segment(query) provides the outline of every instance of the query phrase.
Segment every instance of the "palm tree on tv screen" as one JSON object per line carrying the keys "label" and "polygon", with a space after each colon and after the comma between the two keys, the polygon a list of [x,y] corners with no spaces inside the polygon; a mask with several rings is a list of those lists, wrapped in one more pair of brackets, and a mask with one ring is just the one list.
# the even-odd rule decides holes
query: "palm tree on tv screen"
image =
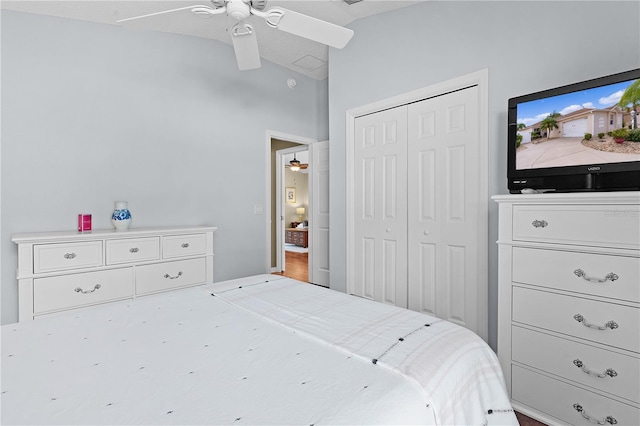
{"label": "palm tree on tv screen", "polygon": [[554,128],[557,129],[559,128],[556,118],[561,116],[561,114],[554,111],[554,112],[545,118],[540,122],[540,124],[539,128],[544,131],[545,129],[547,132],[547,140],[548,140],[551,132]]}
{"label": "palm tree on tv screen", "polygon": [[632,115],[633,122],[632,123],[632,128],[638,128],[637,123],[637,106],[640,105],[640,78],[628,86],[620,99],[618,104],[621,108],[635,111]]}

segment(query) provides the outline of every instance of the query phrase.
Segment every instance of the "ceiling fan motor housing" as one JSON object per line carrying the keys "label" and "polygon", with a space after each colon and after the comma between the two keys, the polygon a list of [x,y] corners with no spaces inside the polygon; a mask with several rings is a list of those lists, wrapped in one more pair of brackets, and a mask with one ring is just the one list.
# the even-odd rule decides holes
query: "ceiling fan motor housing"
{"label": "ceiling fan motor housing", "polygon": [[[267,0],[210,0],[214,7],[215,8],[221,8],[226,6],[233,8],[242,8],[242,5],[238,6],[233,6],[234,3],[243,3],[249,6],[254,9],[261,11],[265,9],[267,4]],[[231,13],[228,14],[231,15]]]}
{"label": "ceiling fan motor housing", "polygon": [[227,2],[226,8],[227,15],[239,21],[243,20],[247,18],[251,15],[250,9],[250,5],[246,2],[242,0],[232,0]]}

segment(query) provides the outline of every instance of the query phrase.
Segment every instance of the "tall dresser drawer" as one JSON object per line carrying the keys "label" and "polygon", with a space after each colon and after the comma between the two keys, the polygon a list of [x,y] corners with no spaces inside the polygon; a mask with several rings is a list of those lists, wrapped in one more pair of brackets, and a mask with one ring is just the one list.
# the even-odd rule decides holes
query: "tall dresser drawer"
{"label": "tall dresser drawer", "polygon": [[187,286],[202,284],[206,282],[206,260],[202,258],[140,266],[136,268],[136,294],[143,294],[172,289]]}
{"label": "tall dresser drawer", "polygon": [[514,205],[513,210],[513,241],[530,241],[581,245],[636,249],[640,248],[639,237],[640,233],[640,205]]}
{"label": "tall dresser drawer", "polygon": [[103,246],[102,241],[85,241],[85,242],[51,244],[37,244],[33,246],[34,262],[34,273],[40,273],[103,266]]}
{"label": "tall dresser drawer", "polygon": [[133,297],[133,272],[132,268],[108,270],[34,279],[34,313],[38,314],[53,311],[89,305]]}
{"label": "tall dresser drawer", "polygon": [[[640,308],[632,307],[614,303],[607,303],[579,297],[575,297],[549,292],[535,290],[514,286],[512,291],[513,299],[513,321],[545,329],[636,352],[640,352],[640,333],[638,333],[638,324],[640,324]],[[603,331],[593,327],[603,327]]]}
{"label": "tall dresser drawer", "polygon": [[512,357],[514,361],[524,364],[609,393],[635,402],[640,404],[640,358],[629,356],[581,343],[576,342],[520,327],[512,326]]}
{"label": "tall dresser drawer", "polygon": [[529,284],[575,292],[640,303],[640,258],[581,253],[528,248],[513,247],[513,282]]}
{"label": "tall dresser drawer", "polygon": [[513,382],[512,389],[512,398],[517,401],[543,412],[569,424],[576,425],[586,425],[599,423],[608,425],[612,424],[623,425],[640,425],[640,410],[631,406],[567,383],[531,371],[514,365],[512,371]]}
{"label": "tall dresser drawer", "polygon": [[206,252],[206,234],[192,234],[188,235],[167,236],[163,237],[162,236],[163,258],[172,258],[196,255],[205,254]]}
{"label": "tall dresser drawer", "polygon": [[147,238],[138,238],[111,240],[106,240],[106,263],[109,265],[114,264],[145,261],[156,260],[160,258],[160,241],[159,237],[151,237]]}

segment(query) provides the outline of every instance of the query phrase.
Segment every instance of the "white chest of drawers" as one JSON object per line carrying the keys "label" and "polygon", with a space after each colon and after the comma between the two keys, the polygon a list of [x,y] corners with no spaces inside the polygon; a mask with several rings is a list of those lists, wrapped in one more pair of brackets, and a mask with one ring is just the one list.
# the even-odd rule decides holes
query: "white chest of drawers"
{"label": "white chest of drawers", "polygon": [[498,354],[514,408],[547,424],[601,424],[640,425],[640,192],[618,192],[614,193],[592,193],[509,195],[492,197],[499,205],[499,257]]}
{"label": "white chest of drawers", "polygon": [[143,228],[124,231],[104,230],[95,230],[89,233],[63,232],[14,234],[11,240],[18,245],[19,322],[47,316],[63,311],[104,303],[190,286],[213,282],[213,234],[218,228],[202,226],[189,227]]}

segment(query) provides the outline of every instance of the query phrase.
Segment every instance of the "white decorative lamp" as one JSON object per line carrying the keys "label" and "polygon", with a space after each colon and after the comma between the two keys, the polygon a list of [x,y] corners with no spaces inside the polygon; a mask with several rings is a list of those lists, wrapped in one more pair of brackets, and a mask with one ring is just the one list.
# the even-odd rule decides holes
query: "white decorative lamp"
{"label": "white decorative lamp", "polygon": [[299,222],[302,222],[303,219],[302,219],[305,212],[305,208],[303,207],[298,207],[297,209],[296,207],[296,212],[299,216]]}

